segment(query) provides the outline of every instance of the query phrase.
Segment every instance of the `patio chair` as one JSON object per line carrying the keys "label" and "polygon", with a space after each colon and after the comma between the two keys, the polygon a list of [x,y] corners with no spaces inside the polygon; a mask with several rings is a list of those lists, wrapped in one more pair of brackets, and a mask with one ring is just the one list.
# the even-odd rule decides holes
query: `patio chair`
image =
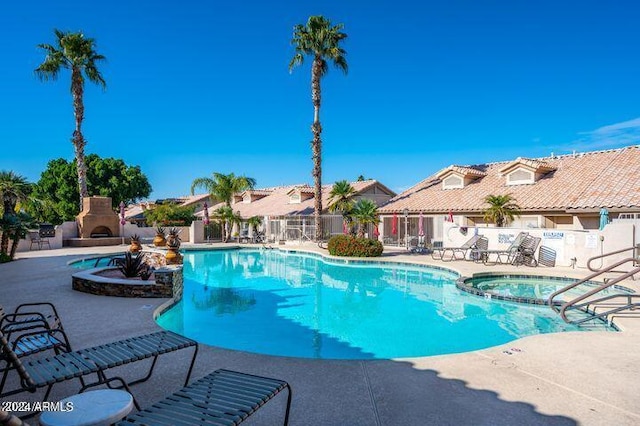
{"label": "patio chair", "polygon": [[[60,318],[54,305],[50,303],[28,303],[19,305],[13,313],[6,313],[0,305],[0,329],[10,343],[14,343],[14,350],[19,357],[52,349],[57,353],[71,351],[71,346],[65,334]],[[11,337],[16,334],[21,334],[16,340]]]}
{"label": "patio chair", "polygon": [[[478,235],[475,235],[472,237],[460,247],[450,247],[434,248],[432,254],[432,258],[435,260],[449,261],[458,260],[462,260],[466,259],[467,253],[473,248],[475,248],[476,241],[482,236]],[[446,255],[447,251],[451,253],[451,255],[447,260]]]}
{"label": "patio chair", "polygon": [[512,264],[515,265],[537,266],[537,261],[535,257],[535,253],[541,241],[541,237],[534,237],[527,235],[519,246],[518,250],[513,259]]}
{"label": "patio chair", "polygon": [[[104,384],[111,386],[112,381],[120,382],[120,386],[129,392],[129,386],[148,380],[152,374],[159,355],[190,347],[195,347],[184,385],[188,384],[198,350],[197,342],[168,331],[162,331],[154,333],[125,339],[119,341],[77,351],[61,353],[54,356],[23,360],[13,349],[20,343],[9,344],[4,334],[0,331],[0,371],[4,372],[0,386],[0,398],[28,391],[34,393],[37,389],[47,387],[43,401],[47,399],[54,384],[78,378],[82,385],[81,392],[88,387]],[[149,358],[154,358],[148,373],[144,378],[126,382],[120,377],[107,378],[105,370]],[[20,377],[20,386],[14,389],[4,390],[8,371],[15,369]],[[97,382],[85,385],[84,376],[97,373]],[[138,406],[134,397],[134,405]]]}
{"label": "patio chair", "polygon": [[471,250],[470,255],[470,259],[477,263],[481,262],[486,263],[488,255],[489,250],[488,249],[489,239],[483,236],[477,239],[475,246]]}
{"label": "patio chair", "polygon": [[46,244],[50,250],[51,248],[50,243],[48,238],[43,238],[41,237],[39,232],[37,231],[31,231],[27,234],[29,235],[30,243],[30,250],[32,250],[35,243],[39,250],[43,249],[41,248]]}
{"label": "patio chair", "polygon": [[240,424],[283,390],[287,389],[288,395],[284,421],[284,425],[288,425],[292,394],[289,384],[285,381],[228,370],[221,369],[216,371],[184,388],[163,400],[154,404],[150,407],[130,415],[115,425],[120,426],[142,425],[173,426],[216,425],[236,425]]}
{"label": "patio chair", "polygon": [[[488,247],[481,247],[477,246],[471,253],[476,255],[475,261],[480,261],[485,265],[489,264],[490,255],[495,255],[496,258],[494,264],[510,264],[518,253],[521,245],[528,233],[529,232],[520,232],[508,248],[501,250],[489,250]],[[486,245],[488,246],[488,239]]]}

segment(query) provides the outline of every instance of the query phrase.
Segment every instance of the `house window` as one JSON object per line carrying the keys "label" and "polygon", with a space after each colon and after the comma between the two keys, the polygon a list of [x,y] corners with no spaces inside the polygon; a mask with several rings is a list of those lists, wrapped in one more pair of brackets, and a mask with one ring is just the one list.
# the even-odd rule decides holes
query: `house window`
{"label": "house window", "polygon": [[290,196],[290,203],[300,203],[301,201],[301,196],[299,193],[295,193]]}
{"label": "house window", "polygon": [[450,175],[452,176],[449,176],[443,180],[443,189],[452,189],[463,188],[463,180],[461,177],[454,175]]}
{"label": "house window", "polygon": [[507,185],[534,184],[534,172],[530,171],[520,168],[518,168],[512,172],[507,175]]}

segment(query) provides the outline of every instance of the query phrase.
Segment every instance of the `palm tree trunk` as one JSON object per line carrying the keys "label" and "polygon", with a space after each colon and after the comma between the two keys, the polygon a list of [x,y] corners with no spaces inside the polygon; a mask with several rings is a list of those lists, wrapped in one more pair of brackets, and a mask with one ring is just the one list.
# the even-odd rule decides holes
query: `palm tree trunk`
{"label": "palm tree trunk", "polygon": [[12,242],[11,249],[9,255],[11,259],[14,259],[19,243],[21,238],[20,239],[19,231],[16,231],[14,235],[12,235]]}
{"label": "palm tree trunk", "polygon": [[8,228],[6,228],[2,230],[2,235],[0,245],[0,254],[7,254],[8,256],[9,235],[10,232],[9,232]]}
{"label": "palm tree trunk", "polygon": [[73,102],[75,122],[75,129],[73,133],[72,141],[75,151],[75,156],[77,165],[78,183],[80,198],[79,203],[81,212],[83,208],[83,198],[88,196],[86,177],[86,168],[84,150],[86,143],[82,134],[81,128],[84,117],[83,92],[83,79],[79,68],[72,68],[72,82],[71,89],[73,98]]}
{"label": "palm tree trunk", "polygon": [[322,68],[321,59],[315,57],[312,67],[312,100],[314,107],[314,121],[311,129],[313,134],[312,147],[313,170],[312,175],[314,179],[314,213],[315,235],[316,242],[322,240],[321,217],[322,208],[321,149],[321,136],[322,128],[320,122],[320,115],[321,95],[320,80]]}
{"label": "palm tree trunk", "polygon": [[3,221],[5,228],[2,232],[2,236],[0,242],[0,253],[5,254],[9,254],[8,252],[10,236],[10,228],[9,230],[10,217],[15,211],[16,202],[14,198],[11,194],[5,194],[3,201]]}

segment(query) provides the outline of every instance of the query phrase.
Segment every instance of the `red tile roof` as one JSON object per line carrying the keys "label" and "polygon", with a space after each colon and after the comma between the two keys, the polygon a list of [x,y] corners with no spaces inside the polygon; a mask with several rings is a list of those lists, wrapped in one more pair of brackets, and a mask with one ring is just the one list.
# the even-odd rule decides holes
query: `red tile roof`
{"label": "red tile roof", "polygon": [[435,174],[423,180],[411,188],[396,196],[380,209],[381,213],[399,212],[406,208],[412,212],[431,212],[435,213],[483,211],[487,207],[483,199],[488,195],[512,194],[523,211],[541,211],[548,210],[563,211],[579,209],[584,210],[596,210],[602,207],[640,211],[640,146],[630,146],[624,148],[535,159],[519,159],[518,161],[543,171],[550,170],[532,185],[507,185],[502,170],[516,162],[510,161],[467,166],[486,173],[486,176],[479,178],[460,189],[443,189],[441,180]]}

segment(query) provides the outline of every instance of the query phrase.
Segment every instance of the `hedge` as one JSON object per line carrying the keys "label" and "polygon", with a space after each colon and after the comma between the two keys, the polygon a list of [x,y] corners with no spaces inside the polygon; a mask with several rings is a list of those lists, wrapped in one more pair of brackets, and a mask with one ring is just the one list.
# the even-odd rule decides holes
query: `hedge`
{"label": "hedge", "polygon": [[331,238],[328,243],[328,250],[331,255],[338,256],[361,257],[377,257],[381,255],[383,251],[382,243],[379,241],[366,238],[359,238],[348,235],[339,235]]}

